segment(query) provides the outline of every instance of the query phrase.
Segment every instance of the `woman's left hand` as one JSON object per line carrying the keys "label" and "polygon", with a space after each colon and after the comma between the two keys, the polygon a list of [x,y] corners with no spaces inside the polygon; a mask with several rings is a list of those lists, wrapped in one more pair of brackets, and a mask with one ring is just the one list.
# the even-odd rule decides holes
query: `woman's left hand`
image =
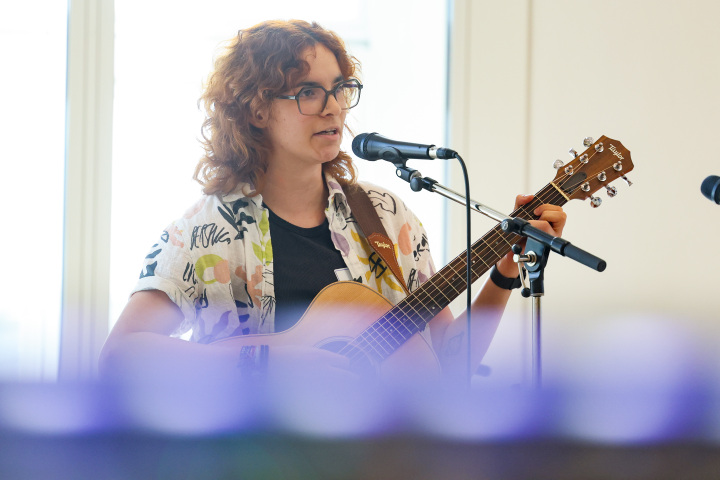
{"label": "woman's left hand", "polygon": [[[563,211],[562,207],[550,204],[542,204],[533,211],[534,215],[540,217],[536,220],[530,220],[531,225],[553,236],[557,237],[561,236],[567,219],[567,214]],[[513,253],[511,251],[497,263],[497,267],[501,274],[509,278],[515,278],[518,274],[517,264],[513,260]],[[535,197],[532,195],[517,195],[514,210],[530,202]]]}

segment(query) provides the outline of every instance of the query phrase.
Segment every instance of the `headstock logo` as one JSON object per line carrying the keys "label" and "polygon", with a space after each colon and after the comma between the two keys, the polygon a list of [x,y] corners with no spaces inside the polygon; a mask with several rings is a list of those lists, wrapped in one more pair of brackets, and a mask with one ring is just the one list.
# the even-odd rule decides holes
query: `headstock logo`
{"label": "headstock logo", "polygon": [[614,153],[612,154],[618,158],[618,159],[623,160],[624,158],[623,156],[617,149],[614,145],[610,144],[610,150]]}

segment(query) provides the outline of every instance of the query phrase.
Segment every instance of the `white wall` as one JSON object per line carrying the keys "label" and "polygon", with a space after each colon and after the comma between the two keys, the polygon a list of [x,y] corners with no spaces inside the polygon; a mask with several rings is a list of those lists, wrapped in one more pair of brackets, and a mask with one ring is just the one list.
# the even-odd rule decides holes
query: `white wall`
{"label": "white wall", "polygon": [[[642,0],[511,0],[456,0],[451,73],[451,146],[461,153],[470,167],[472,198],[509,213],[515,193],[534,193],[554,178],[553,160],[569,160],[568,148],[582,149],[583,137],[606,135],[622,142],[631,152],[635,170],[628,175],[634,186],[615,181],[619,194],[596,209],[575,200],[565,206],[570,218],[563,237],[608,261],[607,271],[599,273],[554,254],[546,275],[546,295],[543,299],[543,354],[546,379],[571,378],[582,381],[603,380],[608,373],[637,372],[647,378],[660,371],[684,375],[694,371],[714,380],[713,366],[718,360],[713,348],[720,335],[717,325],[715,271],[720,265],[713,246],[720,233],[720,207],[701,196],[699,185],[708,174],[720,174],[720,157],[713,145],[720,122],[720,29],[716,28],[720,4],[711,0],[664,1]],[[531,335],[528,301],[516,295],[485,361],[494,371],[487,381],[514,384],[528,379]],[[474,215],[474,239],[494,225],[490,220]],[[451,207],[452,231],[463,231],[464,211]],[[448,243],[451,254],[464,251],[464,238],[459,234]],[[461,189],[459,169],[453,167],[454,188]]]}

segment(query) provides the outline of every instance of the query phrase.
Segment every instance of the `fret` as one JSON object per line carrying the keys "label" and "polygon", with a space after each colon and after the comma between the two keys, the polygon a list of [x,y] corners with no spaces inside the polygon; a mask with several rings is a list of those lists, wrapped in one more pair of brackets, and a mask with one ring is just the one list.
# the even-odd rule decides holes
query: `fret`
{"label": "fret", "polygon": [[340,353],[348,357],[352,360],[357,360],[366,357],[371,357],[372,361],[379,362],[387,358],[387,353],[384,357],[375,347],[374,342],[368,342],[366,338],[366,332],[363,332],[362,334],[354,339],[343,348]]}
{"label": "fret", "polygon": [[[420,305],[430,304],[432,308],[438,306],[443,304],[438,302],[434,300],[441,295],[444,300],[448,302],[455,298],[455,297],[448,298],[443,290],[440,285],[435,284],[427,286],[429,287],[422,291],[422,295],[419,295],[419,297],[423,296],[428,300]],[[418,300],[422,300],[421,298],[418,298]]]}
{"label": "fret", "polygon": [[394,315],[390,312],[384,316],[379,320],[387,319],[394,327],[398,333],[400,335],[404,338],[408,338],[414,334],[416,330],[408,328],[405,322],[402,321],[402,318],[408,318],[406,317],[398,317]]}
{"label": "fret", "polygon": [[[399,347],[407,338],[400,334],[394,323],[388,318],[383,317],[376,322],[382,329],[385,337],[392,340],[395,345],[395,348]],[[391,343],[389,339],[387,343]]]}
{"label": "fret", "polygon": [[[419,326],[415,325],[411,328],[403,321],[391,322],[387,314],[364,332],[353,342],[355,347],[359,347],[356,341],[361,340],[362,344],[368,346],[370,350],[366,348],[360,348],[364,353],[369,351],[373,353],[376,361],[382,361],[395,351],[402,344],[419,331]],[[376,324],[382,324],[385,333],[390,335],[384,335],[377,328]],[[391,338],[396,345],[392,347],[387,337]],[[405,330],[401,332],[401,328]]]}
{"label": "fret", "polygon": [[[420,313],[408,302],[403,305],[407,305],[414,314],[419,315]],[[406,312],[402,312],[405,313],[407,316],[407,313]]]}
{"label": "fret", "polygon": [[379,350],[387,356],[395,350],[397,346],[393,347],[393,346],[388,339],[383,333],[381,329],[381,323],[376,321],[370,328],[371,336],[372,339],[375,340],[374,345],[376,345]]}
{"label": "fret", "polygon": [[[491,245],[487,242],[483,242],[489,249],[493,251],[493,253],[497,255],[499,257],[501,257],[501,255],[494,250]],[[485,263],[484,261],[483,263]]]}
{"label": "fret", "polygon": [[[400,302],[396,307],[390,310],[386,316],[390,315],[394,318],[400,323],[408,330],[413,332],[413,334],[420,328],[419,324],[414,320],[417,318],[422,318],[419,312],[413,310],[413,314],[408,314],[402,310],[408,304],[405,302]],[[412,327],[407,326],[409,321],[412,325]]]}
{"label": "fret", "polygon": [[377,321],[369,327],[356,339],[362,342],[362,344],[366,345],[371,348],[373,352],[377,354],[381,358],[386,358],[393,351],[392,347],[379,333],[377,329]]}

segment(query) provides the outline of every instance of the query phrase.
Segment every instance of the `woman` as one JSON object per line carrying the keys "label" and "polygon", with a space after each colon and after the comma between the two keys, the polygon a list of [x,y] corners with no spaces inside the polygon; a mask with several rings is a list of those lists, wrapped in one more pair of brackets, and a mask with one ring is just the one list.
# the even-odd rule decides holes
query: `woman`
{"label": "woman", "polygon": [[[397,279],[369,248],[350,211],[344,190],[355,183],[355,173],[350,157],[340,149],[347,111],[358,103],[363,86],[355,78],[357,65],[335,33],[302,21],[265,22],[240,33],[217,61],[202,99],[207,115],[203,130],[205,152],[194,177],[204,185],[205,196],[179,220],[170,225],[149,254],[139,282],[102,350],[100,362],[101,372],[126,374],[151,369],[158,373],[212,371],[222,376],[256,375],[279,381],[311,374],[327,380],[354,378],[355,373],[347,356],[297,341],[273,343],[269,349],[259,347],[270,338],[246,336],[296,330],[291,328],[315,295],[325,286],[339,280],[354,280],[378,291],[393,305],[404,297],[403,282],[412,290],[435,272],[422,224],[391,192],[362,183],[395,247],[403,278]],[[473,363],[476,368],[489,345],[511,291],[507,287],[518,271],[509,254],[497,263],[496,282],[487,281],[473,302]],[[466,371],[464,354],[465,314],[455,320],[446,308],[413,341],[432,347],[434,357],[447,375],[461,378]],[[560,235],[567,216],[558,206],[546,205],[537,208],[535,225],[554,235]],[[223,338],[251,338],[237,349]],[[531,196],[518,196],[516,206],[530,202]],[[190,343],[175,337],[192,330]],[[336,322],[352,317],[345,312]]]}

